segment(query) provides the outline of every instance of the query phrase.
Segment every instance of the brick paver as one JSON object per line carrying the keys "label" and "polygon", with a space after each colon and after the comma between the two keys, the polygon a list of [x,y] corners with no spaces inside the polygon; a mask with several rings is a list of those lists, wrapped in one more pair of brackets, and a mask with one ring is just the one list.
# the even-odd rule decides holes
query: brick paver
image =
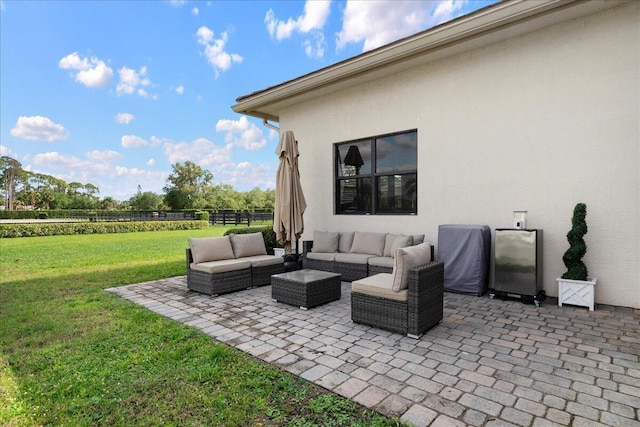
{"label": "brick paver", "polygon": [[546,426],[571,425],[640,426],[640,310],[599,305],[593,313],[582,307],[557,306],[553,298],[538,307],[516,300],[492,300],[487,297],[445,293],[444,321],[417,340],[350,321],[350,283],[342,283],[342,299],[306,311],[272,300],[270,286],[211,297],[186,290],[186,276],[172,278],[114,288],[108,290],[167,317],[196,328],[218,340],[388,416],[395,416],[413,426]]}

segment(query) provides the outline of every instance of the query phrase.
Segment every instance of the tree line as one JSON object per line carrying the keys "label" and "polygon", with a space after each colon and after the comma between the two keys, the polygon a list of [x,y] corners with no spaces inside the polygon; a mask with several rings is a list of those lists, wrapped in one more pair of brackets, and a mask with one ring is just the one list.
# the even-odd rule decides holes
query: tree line
{"label": "tree line", "polygon": [[56,209],[86,209],[156,211],[167,210],[200,209],[219,211],[227,210],[252,212],[273,210],[275,199],[275,190],[262,190],[257,187],[247,192],[235,191],[232,186],[227,184],[213,184],[213,174],[192,162],[177,163],[172,165],[172,172],[167,178],[163,195],[144,190],[138,185],[136,195],[125,201],[119,201],[109,196],[103,198],[99,197],[99,188],[91,183],[68,182],[50,175],[32,172],[24,169],[19,161],[3,155],[0,159],[0,194],[2,192],[4,209],[8,210],[31,209],[37,210]]}

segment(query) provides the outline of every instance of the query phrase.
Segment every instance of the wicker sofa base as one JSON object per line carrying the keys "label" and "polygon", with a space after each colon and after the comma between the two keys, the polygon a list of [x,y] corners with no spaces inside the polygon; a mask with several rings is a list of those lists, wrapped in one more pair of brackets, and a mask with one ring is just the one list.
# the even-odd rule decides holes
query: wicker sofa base
{"label": "wicker sofa base", "polygon": [[334,261],[330,261],[320,260],[309,258],[305,256],[303,259],[303,269],[310,269],[330,272],[334,272]]}
{"label": "wicker sofa base", "polygon": [[341,262],[336,261],[334,264],[334,272],[342,275],[342,279],[349,282],[367,277],[368,273],[368,264],[360,264]]}
{"label": "wicker sofa base", "polygon": [[285,270],[285,263],[278,263],[280,264],[269,265],[261,267],[251,267],[251,281],[253,286],[260,286],[269,285],[271,282],[271,276],[275,274],[283,273]]}
{"label": "wicker sofa base", "polygon": [[409,278],[408,297],[406,302],[399,301],[353,292],[351,296],[351,314],[353,322],[366,324],[375,327],[405,334],[413,338],[418,338],[427,330],[436,325],[443,319],[444,275],[444,264],[439,262],[433,262],[419,266],[413,267],[409,270]]}
{"label": "wicker sofa base", "polygon": [[212,274],[195,270],[189,269],[187,276],[187,289],[211,295],[216,295],[246,289],[252,287],[251,274],[251,270],[247,268],[241,270],[226,272]]}
{"label": "wicker sofa base", "polygon": [[395,332],[406,334],[408,318],[407,315],[407,302],[396,301],[354,292],[351,296],[352,312],[352,321],[356,323],[360,323]]}

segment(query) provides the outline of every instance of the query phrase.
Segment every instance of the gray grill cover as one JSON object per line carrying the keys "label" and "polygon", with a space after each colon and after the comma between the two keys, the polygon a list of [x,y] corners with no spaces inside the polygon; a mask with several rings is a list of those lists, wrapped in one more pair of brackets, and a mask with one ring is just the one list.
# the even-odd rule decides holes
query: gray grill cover
{"label": "gray grill cover", "polygon": [[472,225],[448,224],[439,226],[438,239],[438,261],[444,263],[445,274],[444,291],[481,295],[487,291],[489,275],[491,244],[491,231],[488,225]]}

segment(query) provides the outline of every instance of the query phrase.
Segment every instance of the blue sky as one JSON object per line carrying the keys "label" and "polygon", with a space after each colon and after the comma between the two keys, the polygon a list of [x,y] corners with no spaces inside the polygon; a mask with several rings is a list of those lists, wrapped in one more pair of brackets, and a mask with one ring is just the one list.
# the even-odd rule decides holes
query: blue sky
{"label": "blue sky", "polygon": [[238,191],[273,188],[278,160],[274,152],[279,135],[257,120],[234,113],[231,108],[237,98],[327,66],[491,4],[496,1],[381,1],[50,1],[0,0],[0,154],[18,159],[26,170],[49,174],[70,182],[92,183],[100,189],[100,198],[109,196],[127,201],[140,187],[161,194],[172,164],[189,160],[214,173],[214,184],[230,184]]}

